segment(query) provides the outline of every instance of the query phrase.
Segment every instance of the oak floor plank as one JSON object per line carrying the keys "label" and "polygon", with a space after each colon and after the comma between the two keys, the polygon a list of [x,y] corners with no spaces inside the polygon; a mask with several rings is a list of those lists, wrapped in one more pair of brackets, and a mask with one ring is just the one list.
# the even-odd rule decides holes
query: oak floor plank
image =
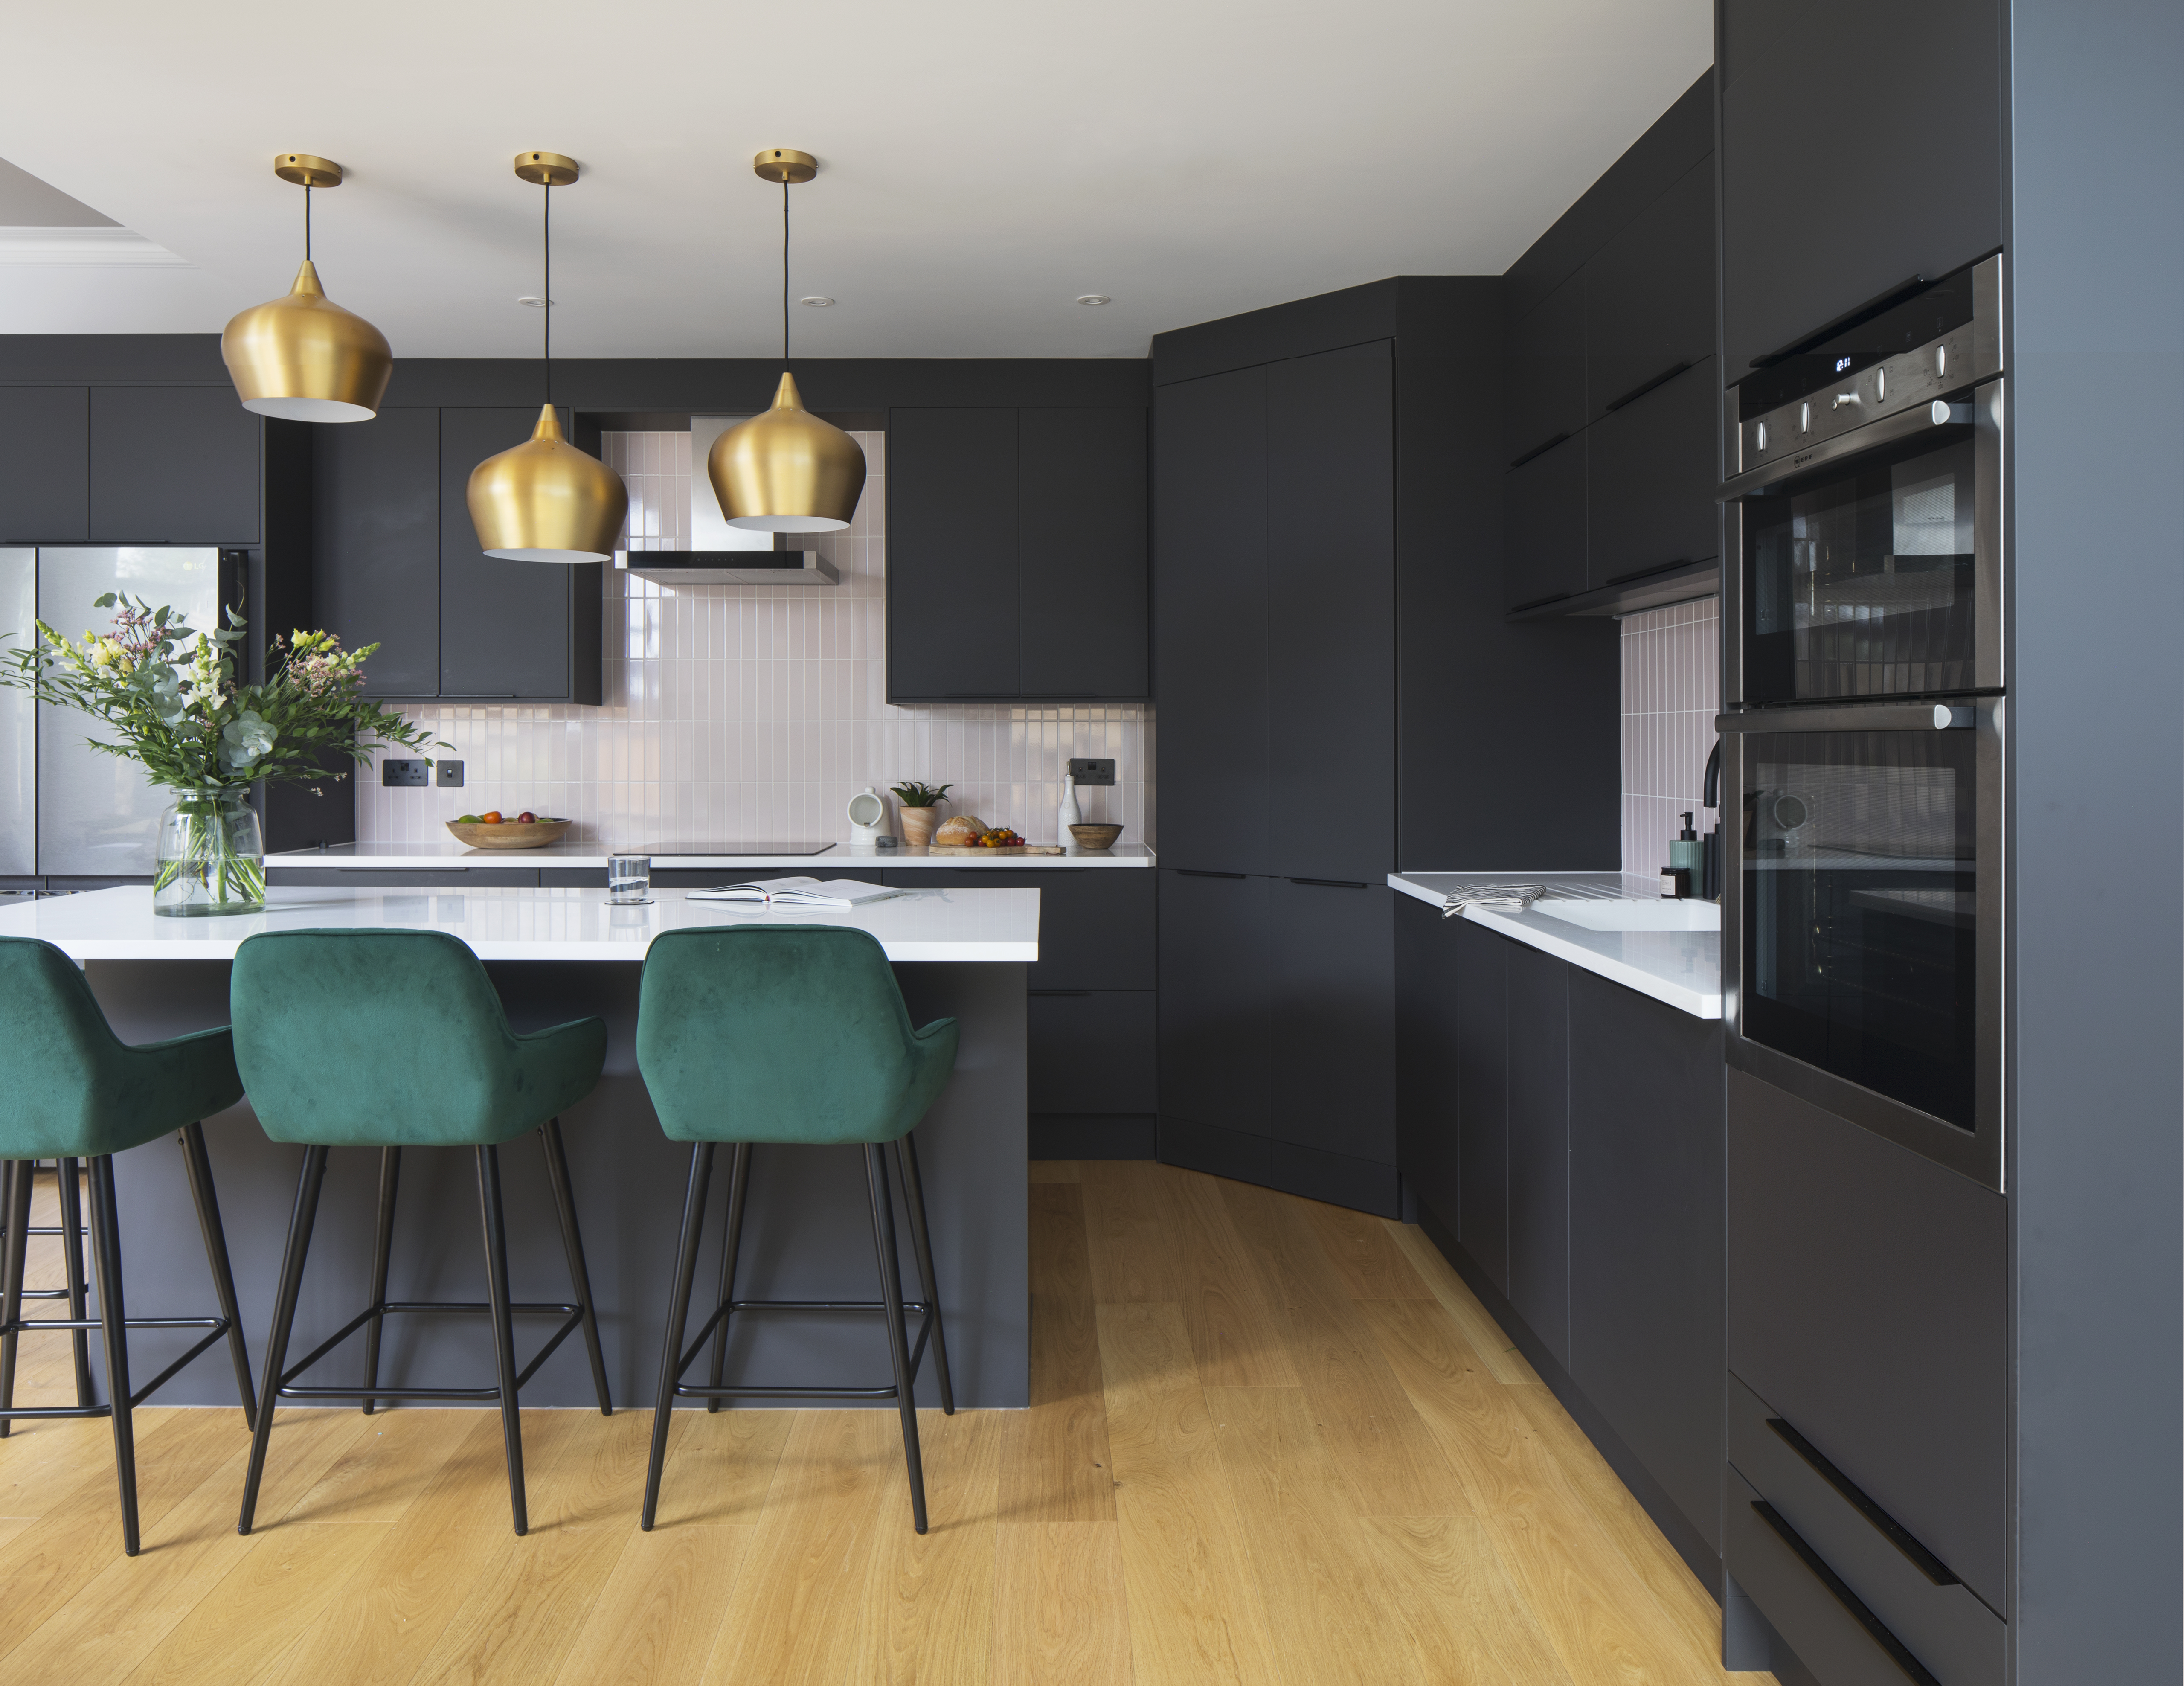
{"label": "oak floor plank", "polygon": [[[677,1410],[672,1415],[658,1513],[658,1527],[665,1528],[692,1521],[710,1523],[755,1523],[760,1518],[797,1412],[785,1410],[727,1410],[710,1414],[701,1409]],[[639,1517],[652,1414],[647,1410],[627,1413],[640,1432],[632,1438],[636,1454],[612,1485],[602,1480],[598,1505],[609,1520],[632,1526]]]}
{"label": "oak floor plank", "polygon": [[756,1527],[748,1523],[693,1522],[645,1532],[632,1528],[626,1536],[604,1585],[592,1601],[582,1628],[557,1673],[532,1675],[534,1683],[552,1679],[559,1686],[686,1686],[699,1678],[721,1631],[731,1592]]}
{"label": "oak floor plank", "polygon": [[1132,1678],[1128,1603],[1119,1528],[1112,1521],[1028,1523],[1005,1521],[996,1529],[996,1571],[990,1652],[990,1678],[998,1683],[1038,1683],[1038,1686],[1126,1686]]}
{"label": "oak floor plank", "polygon": [[1379,1300],[1434,1298],[1432,1291],[1386,1228],[1388,1221],[1362,1212],[1315,1202],[1301,1203],[1309,1225],[1353,1299]]}
{"label": "oak floor plank", "polygon": [[1065,1160],[1034,1160],[1029,1162],[1029,1181],[1034,1185],[1045,1183],[1075,1182],[1080,1181],[1080,1169],[1078,1162]]}
{"label": "oak floor plank", "polygon": [[1012,1522],[1112,1521],[1114,1517],[1113,1488],[1081,1188],[1076,1184],[1049,1183],[1033,1186],[1029,1221],[1031,1263],[1030,1408],[1008,1415],[1000,1455],[999,1516]]}
{"label": "oak floor plank", "polygon": [[1401,1630],[1425,1686],[1571,1686],[1570,1677],[1507,1575],[1485,1524],[1477,1516],[1368,1518],[1357,1525],[1365,1549],[1373,1557],[1385,1589],[1384,1617]]}
{"label": "oak floor plank", "polygon": [[1104,1304],[1099,1312],[1102,1364],[1106,1380],[1111,1443],[1118,1483],[1117,1504],[1129,1615],[1134,1678],[1142,1686],[1203,1686],[1204,1682],[1255,1685],[1277,1675],[1272,1634],[1250,1563],[1248,1533],[1226,1479],[1212,1416],[1195,1374],[1184,1319],[1177,1305]]}
{"label": "oak floor plank", "polygon": [[418,1669],[414,1686],[482,1686],[498,1682],[544,1683],[552,1678],[606,1583],[627,1540],[624,1532],[604,1527],[562,1527],[534,1532],[499,1558],[496,1573],[473,1577],[472,1588]]}
{"label": "oak floor plank", "polygon": [[1276,1312],[1280,1291],[1251,1253],[1230,1217],[1219,1181],[1201,1175],[1162,1166],[1153,1168],[1154,1178],[1164,1189],[1184,1288],[1181,1302],[1201,1384],[1210,1386],[1272,1387],[1300,1385],[1282,1321]]}
{"label": "oak floor plank", "polygon": [[1180,1304],[1188,1292],[1177,1244],[1176,1218],[1167,1197],[1168,1187],[1157,1166],[1141,1161],[1087,1161],[1081,1167],[1084,1218],[1095,1301],[1100,1305],[1131,1303]]}
{"label": "oak floor plank", "polygon": [[865,1667],[853,1677],[897,1686],[982,1686],[988,1679],[995,1567],[995,1521],[1006,1419],[1000,1412],[960,1411],[952,1416],[921,1411],[920,1434],[930,1530],[921,1538],[912,1526],[906,1475],[893,1484],[877,1520],[877,1544],[868,1594],[861,1601],[857,1659]]}
{"label": "oak floor plank", "polygon": [[1440,1305],[1454,1320],[1466,1341],[1495,1380],[1508,1385],[1543,1385],[1518,1348],[1487,1313],[1460,1276],[1418,1226],[1381,1219],[1384,1228]]}
{"label": "oak floor plank", "polygon": [[[363,1425],[346,1450],[285,1508],[276,1508],[262,1494],[254,1526],[261,1528],[287,1521],[320,1522],[387,1522],[399,1520],[455,1455],[476,1438],[476,1423],[487,1412],[396,1408],[365,1417],[360,1410],[292,1411],[286,1408],[277,1410],[265,1469],[267,1491],[284,1491],[289,1477],[287,1433],[291,1420],[345,1419]],[[501,1444],[496,1434],[492,1450],[499,1457]]]}

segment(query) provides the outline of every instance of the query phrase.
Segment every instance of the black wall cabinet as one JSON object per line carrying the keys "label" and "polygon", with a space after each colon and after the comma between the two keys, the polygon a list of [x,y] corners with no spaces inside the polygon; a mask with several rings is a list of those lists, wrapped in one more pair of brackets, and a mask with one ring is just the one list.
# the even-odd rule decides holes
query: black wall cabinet
{"label": "black wall cabinet", "polygon": [[1555,439],[1577,434],[1587,422],[1586,276],[1581,272],[1567,279],[1541,302],[1510,326],[1505,402],[1505,446],[1511,461],[1532,454]]}
{"label": "black wall cabinet", "polygon": [[1591,436],[1581,433],[1511,469],[1505,479],[1504,560],[1507,606],[1515,610],[1580,593],[1587,588],[1587,455]]}
{"label": "black wall cabinet", "polygon": [[1585,422],[1596,422],[1668,373],[1709,358],[1714,351],[1714,194],[1711,158],[1689,169],[1665,193],[1610,239],[1585,266],[1585,330],[1587,367]]}
{"label": "black wall cabinet", "polygon": [[1719,393],[1714,360],[1711,356],[1598,421],[1587,433],[1585,588],[1596,590],[1682,562],[1702,561],[1719,554],[1719,507],[1715,500]]}
{"label": "black wall cabinet", "polygon": [[[2003,244],[2006,8],[1999,0],[1932,0],[1911,7],[1881,0],[1849,0],[1822,8],[1783,6],[1775,0],[1723,0],[1719,7],[1723,378],[1736,383],[1760,360],[1916,276],[1937,279]],[[1880,65],[1919,66],[1914,98]]]}
{"label": "black wall cabinet", "polygon": [[89,391],[82,387],[0,388],[0,460],[9,465],[0,482],[0,541],[18,544],[86,542],[89,535]]}
{"label": "black wall cabinet", "polygon": [[93,543],[142,544],[252,544],[259,539],[261,418],[242,409],[231,388],[92,388],[89,405],[89,537]]}
{"label": "black wall cabinet", "polygon": [[1134,408],[899,407],[889,410],[888,493],[889,700],[898,702],[1142,701],[1149,689],[1145,411]]}

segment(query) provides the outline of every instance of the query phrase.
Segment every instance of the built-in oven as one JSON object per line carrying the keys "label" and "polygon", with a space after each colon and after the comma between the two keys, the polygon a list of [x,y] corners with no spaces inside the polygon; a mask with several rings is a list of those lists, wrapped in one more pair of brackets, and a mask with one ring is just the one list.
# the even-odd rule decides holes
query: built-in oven
{"label": "built-in oven", "polygon": [[1760,371],[1730,395],[1724,608],[1724,893],[1723,962],[1727,1056],[1731,1064],[1999,1190],[2003,1166],[2002,832],[2005,697],[2000,257],[1992,258],[1820,342],[1783,369]]}

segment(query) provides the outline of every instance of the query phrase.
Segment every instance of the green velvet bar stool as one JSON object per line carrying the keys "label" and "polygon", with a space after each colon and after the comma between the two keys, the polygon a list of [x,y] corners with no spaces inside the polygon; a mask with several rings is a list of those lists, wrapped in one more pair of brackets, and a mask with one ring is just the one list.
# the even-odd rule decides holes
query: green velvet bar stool
{"label": "green velvet bar stool", "polygon": [[[0,1085],[0,1156],[6,1163],[4,1286],[0,1286],[0,1435],[12,1419],[111,1415],[126,1555],[140,1552],[132,1410],[193,1359],[226,1338],[246,1421],[259,1417],[202,1120],[235,1104],[243,1095],[226,1029],[211,1030],[148,1045],[126,1046],[114,1033],[80,969],[58,948],[38,940],[0,937],[0,1034],[7,1039],[6,1083]],[[178,1134],[220,1311],[214,1318],[128,1318],[125,1313],[120,1226],[112,1157],[171,1131]],[[67,1289],[70,1316],[26,1320],[22,1313],[34,1161],[58,1160]],[[71,1331],[77,1404],[20,1409],[14,1404],[18,1340],[24,1331]],[[206,1330],[201,1339],[146,1385],[131,1387],[126,1331],[147,1328]],[[100,1316],[88,1319],[81,1244],[79,1166],[88,1162],[90,1224]],[[93,1400],[85,1334],[101,1331],[108,1377],[108,1403]]]}
{"label": "green velvet bar stool", "polygon": [[[959,1028],[950,1018],[914,1030],[883,946],[867,932],[838,927],[741,925],[666,931],[650,944],[641,979],[637,1061],[666,1136],[694,1146],[662,1358],[641,1527],[653,1528],[673,1404],[677,1397],[705,1398],[712,1410],[726,1398],[894,1398],[898,1404],[916,1532],[928,1531],[913,1385],[929,1337],[944,1411],[955,1410],[913,1132],[954,1071]],[[862,1147],[882,1298],[876,1302],[738,1300],[734,1287],[753,1144]],[[894,1383],[869,1388],[723,1384],[727,1326],[733,1314],[766,1309],[882,1311],[887,1326]],[[715,1147],[733,1146],[718,1305],[689,1346],[683,1345]],[[891,1149],[903,1185],[922,1300],[904,1302],[884,1148]],[[710,1381],[702,1387],[681,1382],[711,1336]],[[914,1347],[907,1336],[906,1313],[922,1319]]]}
{"label": "green velvet bar stool", "polygon": [[[309,930],[257,935],[240,944],[230,977],[236,1059],[259,1120],[270,1139],[305,1147],[267,1348],[258,1418],[238,1527],[251,1532],[276,1399],[359,1400],[368,1415],[377,1401],[491,1399],[501,1409],[515,1533],[528,1530],[519,1411],[519,1390],[571,1332],[582,1329],[602,1415],[611,1415],[609,1390],[558,1114],[593,1089],[604,1068],[607,1030],[596,1017],[522,1036],[511,1031],[495,988],[474,952],[451,935],[422,930]],[[387,1282],[401,1153],[414,1147],[472,1148],[480,1191],[488,1297],[487,1303],[388,1302]],[[294,1365],[286,1359],[328,1154],[333,1147],[380,1149],[379,1200],[370,1304]],[[510,1302],[498,1146],[532,1131],[540,1136],[576,1300],[571,1305]],[[491,1387],[391,1387],[378,1384],[379,1338],[389,1314],[486,1313],[493,1331],[498,1382]],[[298,1386],[294,1379],[360,1330],[366,1331],[365,1376],[360,1386]],[[564,1320],[526,1367],[516,1369],[512,1317],[516,1313],[555,1313]]]}

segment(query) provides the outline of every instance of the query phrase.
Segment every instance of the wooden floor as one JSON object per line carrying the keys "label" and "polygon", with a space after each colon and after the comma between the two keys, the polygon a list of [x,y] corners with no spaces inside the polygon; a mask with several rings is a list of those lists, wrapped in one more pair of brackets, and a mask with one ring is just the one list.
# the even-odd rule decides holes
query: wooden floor
{"label": "wooden floor", "polygon": [[[510,1535],[497,1415],[487,1411],[281,1412],[254,1537],[234,1532],[248,1442],[239,1411],[146,1410],[138,1415],[143,1554],[121,1555],[109,1426],[101,1421],[23,1424],[0,1448],[0,1680],[72,1686],[448,1682],[610,1683],[1247,1683],[1596,1686],[1770,1679],[1719,1671],[1715,1605],[1455,1276],[1413,1228],[1151,1164],[1045,1163],[1032,1168],[1034,1409],[922,1416],[933,1532],[914,1535],[892,1411],[678,1412],[658,1530],[636,1529],[649,1412],[526,1414],[532,1532]],[[64,1402],[70,1374],[64,1337],[27,1337],[19,1403]],[[32,1243],[36,1281],[58,1283],[54,1242]]]}

